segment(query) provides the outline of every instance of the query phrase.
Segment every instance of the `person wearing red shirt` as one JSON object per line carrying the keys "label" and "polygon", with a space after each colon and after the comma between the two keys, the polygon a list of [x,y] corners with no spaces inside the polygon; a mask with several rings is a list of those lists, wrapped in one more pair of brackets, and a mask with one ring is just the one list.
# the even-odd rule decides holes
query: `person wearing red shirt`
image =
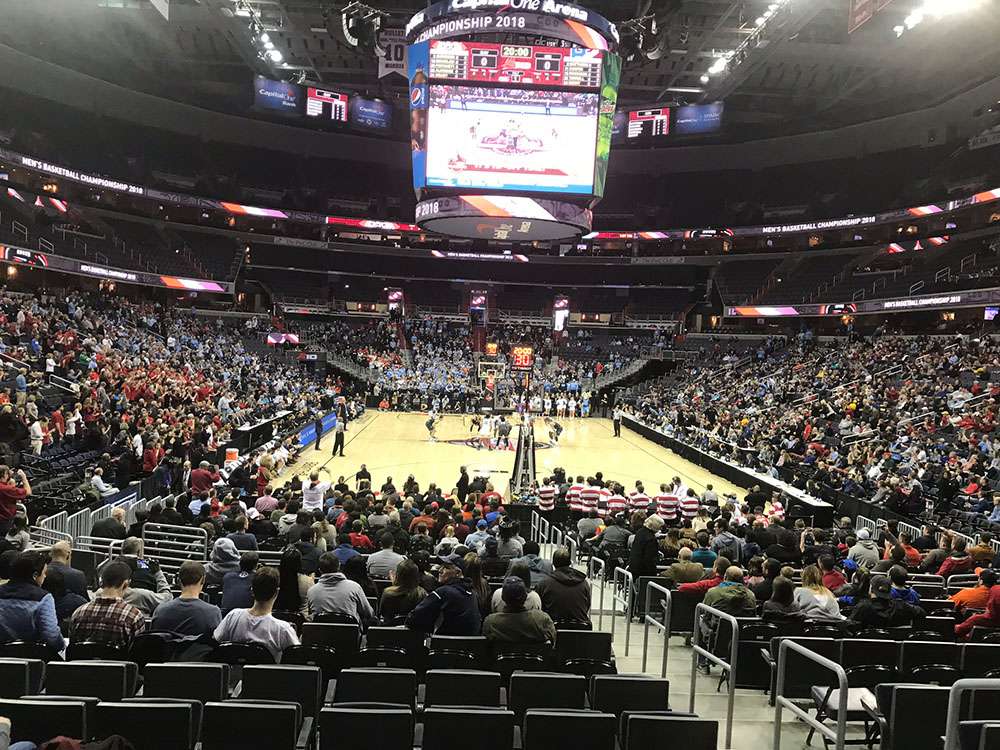
{"label": "person wearing red shirt", "polygon": [[719,556],[715,561],[711,574],[699,581],[683,584],[677,588],[679,592],[699,593],[703,595],[710,589],[720,584],[724,579],[726,570],[730,567],[731,563],[727,558]]}
{"label": "person wearing red shirt", "polygon": [[154,441],[150,447],[146,448],[143,454],[143,471],[148,474],[153,472],[166,454],[159,441]]}
{"label": "person wearing red shirt", "polygon": [[32,492],[29,482],[23,470],[18,469],[15,476],[9,467],[5,465],[0,465],[0,533],[5,536],[17,511],[17,504],[26,500]]}
{"label": "person wearing red shirt", "polygon": [[218,474],[211,471],[210,464],[206,461],[202,461],[197,469],[194,469],[191,473],[191,489],[193,494],[197,495],[211,490],[215,482],[219,478]]}

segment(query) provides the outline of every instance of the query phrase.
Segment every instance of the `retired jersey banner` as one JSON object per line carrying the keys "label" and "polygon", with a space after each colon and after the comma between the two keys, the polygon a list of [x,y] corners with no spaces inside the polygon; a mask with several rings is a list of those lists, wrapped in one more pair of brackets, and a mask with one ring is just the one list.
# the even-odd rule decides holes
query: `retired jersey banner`
{"label": "retired jersey banner", "polygon": [[379,79],[394,73],[407,76],[407,47],[404,29],[382,29],[379,35],[379,46],[382,50],[379,60]]}

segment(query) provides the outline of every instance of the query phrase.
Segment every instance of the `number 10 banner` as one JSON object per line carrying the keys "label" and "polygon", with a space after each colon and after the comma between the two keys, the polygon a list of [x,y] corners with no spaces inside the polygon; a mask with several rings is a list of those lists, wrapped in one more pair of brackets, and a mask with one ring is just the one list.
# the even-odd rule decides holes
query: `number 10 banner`
{"label": "number 10 banner", "polygon": [[382,29],[379,35],[379,46],[383,52],[379,58],[379,79],[393,73],[397,73],[405,77],[407,73],[407,47],[404,29]]}

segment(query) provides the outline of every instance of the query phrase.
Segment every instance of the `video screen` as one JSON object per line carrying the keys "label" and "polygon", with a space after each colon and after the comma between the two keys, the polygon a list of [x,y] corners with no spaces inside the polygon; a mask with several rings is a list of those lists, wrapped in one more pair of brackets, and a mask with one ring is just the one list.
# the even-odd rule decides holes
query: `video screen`
{"label": "video screen", "polygon": [[257,109],[280,113],[293,116],[300,116],[302,107],[302,89],[298,85],[282,81],[273,80],[257,75],[254,79],[254,105]]}
{"label": "video screen", "polygon": [[593,190],[599,101],[599,94],[444,85],[430,85],[427,139],[427,185],[431,186],[560,193],[591,194]]}
{"label": "video screen", "polygon": [[984,321],[991,321],[995,320],[1000,312],[1000,307],[985,307],[984,314]]}
{"label": "video screen", "polygon": [[369,99],[357,96],[350,99],[349,105],[350,119],[351,123],[362,128],[377,130],[388,130],[392,123],[393,108],[391,103],[375,99]]}

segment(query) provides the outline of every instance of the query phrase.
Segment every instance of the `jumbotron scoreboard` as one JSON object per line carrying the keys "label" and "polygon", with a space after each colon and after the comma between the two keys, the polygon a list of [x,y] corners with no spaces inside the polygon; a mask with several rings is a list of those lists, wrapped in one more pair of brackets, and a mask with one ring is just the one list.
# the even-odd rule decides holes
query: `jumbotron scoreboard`
{"label": "jumbotron scoreboard", "polygon": [[512,371],[523,372],[529,372],[534,368],[535,355],[533,346],[521,345],[512,347],[511,351],[510,368]]}
{"label": "jumbotron scoreboard", "polygon": [[466,81],[488,83],[505,83],[529,86],[547,86],[568,87],[595,90],[601,86],[602,51],[582,48],[500,44],[481,42],[433,41],[430,47],[430,75],[432,79]]}

